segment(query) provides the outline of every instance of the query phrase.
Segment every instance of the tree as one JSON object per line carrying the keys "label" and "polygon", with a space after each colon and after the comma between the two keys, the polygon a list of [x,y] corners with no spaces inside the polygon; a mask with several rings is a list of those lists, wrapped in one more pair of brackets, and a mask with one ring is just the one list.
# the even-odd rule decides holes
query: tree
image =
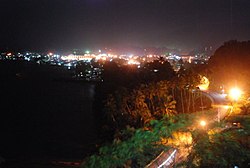
{"label": "tree", "polygon": [[[203,130],[192,131],[193,141],[193,147],[188,157],[188,160],[181,164],[187,167],[231,167],[236,166],[242,167],[246,166],[247,162],[249,162],[250,155],[249,146],[244,145],[243,140],[249,136],[249,125],[248,127],[249,118],[247,119],[242,119],[240,120],[242,124],[244,130],[239,131],[238,129],[218,129],[222,131],[213,131],[207,132]],[[232,120],[235,121],[235,119]]]}
{"label": "tree", "polygon": [[214,55],[210,58],[209,62],[209,66],[212,72],[212,76],[214,80],[214,84],[224,85],[225,86],[230,87],[228,86],[233,86],[236,84],[246,89],[249,88],[250,84],[249,80],[250,78],[249,61],[250,63],[250,41],[241,42],[235,41],[230,41],[225,43],[224,44],[224,45],[220,47],[215,51]]}
{"label": "tree", "polygon": [[115,94],[110,95],[106,102],[106,112],[111,121],[113,121],[115,126],[120,129],[128,125],[138,128],[138,127],[142,127],[147,123],[154,119],[162,119],[164,115],[170,116],[176,114],[175,107],[175,101],[173,101],[170,90],[170,82],[166,81],[159,81],[161,82],[147,84],[147,85],[143,84],[139,87],[130,91],[128,89],[122,88],[114,93]]}
{"label": "tree", "polygon": [[120,131],[125,135],[129,134],[129,136],[124,136],[128,138],[122,139],[118,138],[114,140],[112,144],[101,147],[98,154],[93,155],[88,158],[83,162],[82,167],[93,168],[97,167],[101,168],[105,168],[107,167],[111,168],[126,167],[144,167],[152,160],[162,151],[167,151],[170,147],[163,144],[162,139],[169,138],[174,131],[180,130],[191,125],[192,119],[185,115],[181,115],[162,119],[163,120],[153,120],[148,124],[146,128],[142,129],[134,129],[128,128],[124,131]]}
{"label": "tree", "polygon": [[199,85],[202,77],[201,72],[201,71],[196,72],[198,71],[197,70],[192,68],[187,70],[182,67],[181,68],[178,72],[176,77],[172,80],[172,92],[174,99],[177,103],[176,107],[178,112],[181,113],[187,113],[194,112],[195,110],[195,100],[197,97],[199,93],[193,91],[197,90],[198,83]]}
{"label": "tree", "polygon": [[140,68],[139,76],[140,76],[142,83],[159,82],[157,81],[165,80],[169,80],[169,81],[175,76],[175,72],[174,72],[172,67],[169,62],[165,61],[160,59],[161,60],[156,60],[152,62],[147,63]]}

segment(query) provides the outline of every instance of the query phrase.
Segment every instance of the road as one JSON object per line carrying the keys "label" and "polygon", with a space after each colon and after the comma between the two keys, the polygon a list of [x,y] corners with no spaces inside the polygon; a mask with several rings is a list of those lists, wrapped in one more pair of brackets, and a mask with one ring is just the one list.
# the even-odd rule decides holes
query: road
{"label": "road", "polygon": [[[144,168],[160,168],[173,167],[177,164],[180,163],[185,160],[186,156],[189,154],[186,152],[190,150],[180,149],[170,149],[169,151],[165,152],[163,152],[149,164]],[[227,95],[214,92],[206,91],[207,92],[202,92],[202,94],[210,99],[212,103],[212,108],[216,110],[217,112],[216,114],[215,112],[213,119],[209,121],[208,125],[209,124],[217,121],[219,122],[231,113],[232,107],[231,107],[229,102],[226,98]]]}

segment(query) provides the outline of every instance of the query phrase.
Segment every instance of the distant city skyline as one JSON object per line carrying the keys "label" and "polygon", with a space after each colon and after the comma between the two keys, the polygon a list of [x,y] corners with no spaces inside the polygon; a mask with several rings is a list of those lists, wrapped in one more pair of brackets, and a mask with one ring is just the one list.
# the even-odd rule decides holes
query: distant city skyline
{"label": "distant city skyline", "polygon": [[10,49],[45,50],[68,50],[76,48],[119,48],[132,46],[139,47],[161,47],[176,48],[190,51],[203,46],[210,46],[217,47],[229,40],[237,40],[241,41],[250,40],[250,0],[211,0],[207,1],[193,0],[98,0],[42,0],[38,1],[30,0],[1,0],[0,18],[2,23],[0,27],[0,50]]}

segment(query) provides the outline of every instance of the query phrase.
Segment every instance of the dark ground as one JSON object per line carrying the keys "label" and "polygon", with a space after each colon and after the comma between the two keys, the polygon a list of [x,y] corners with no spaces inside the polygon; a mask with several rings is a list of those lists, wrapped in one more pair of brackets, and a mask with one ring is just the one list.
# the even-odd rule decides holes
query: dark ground
{"label": "dark ground", "polygon": [[97,130],[95,120],[92,111],[92,105],[94,93],[94,85],[92,84],[63,80],[70,76],[65,70],[65,72],[55,67],[50,67],[46,65],[35,65],[24,62],[0,62],[0,135],[0,155],[5,161],[0,167],[59,167],[63,165],[68,167],[75,166],[82,161],[85,156],[94,151],[97,138]]}

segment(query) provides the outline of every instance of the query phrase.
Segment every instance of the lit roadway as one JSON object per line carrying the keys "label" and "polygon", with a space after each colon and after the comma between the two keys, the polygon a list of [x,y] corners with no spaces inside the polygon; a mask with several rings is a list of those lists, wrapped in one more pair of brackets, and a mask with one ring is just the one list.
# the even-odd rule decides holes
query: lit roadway
{"label": "lit roadway", "polygon": [[227,96],[226,94],[222,94],[215,92],[205,91],[207,92],[202,92],[203,95],[207,97],[211,100],[212,104],[211,104],[214,109],[217,109],[217,116],[218,117],[214,118],[218,120],[218,122],[222,119],[223,119],[227,116],[229,111],[231,112],[230,108],[231,109],[232,109],[230,103],[226,97]]}
{"label": "lit roadway", "polygon": [[206,91],[202,91],[202,94],[210,99],[212,103],[212,107],[214,105],[228,105],[229,103],[229,102],[226,98],[227,95],[226,94],[222,94],[215,92]]}
{"label": "lit roadway", "polygon": [[[214,92],[206,91],[207,92],[202,91],[203,96],[205,96],[210,99],[212,104],[210,105],[215,109],[217,109],[217,115],[215,112],[215,115],[214,120],[210,121],[211,122],[219,121],[227,116],[229,111],[231,111],[228,109],[232,107],[228,104],[230,103],[226,98],[226,94],[222,94]],[[175,164],[184,161],[185,157],[181,156],[183,155],[181,151],[179,151],[176,149],[170,149],[170,150],[166,152],[162,152],[159,156],[148,165],[147,164],[146,168],[159,168],[174,167]]]}

